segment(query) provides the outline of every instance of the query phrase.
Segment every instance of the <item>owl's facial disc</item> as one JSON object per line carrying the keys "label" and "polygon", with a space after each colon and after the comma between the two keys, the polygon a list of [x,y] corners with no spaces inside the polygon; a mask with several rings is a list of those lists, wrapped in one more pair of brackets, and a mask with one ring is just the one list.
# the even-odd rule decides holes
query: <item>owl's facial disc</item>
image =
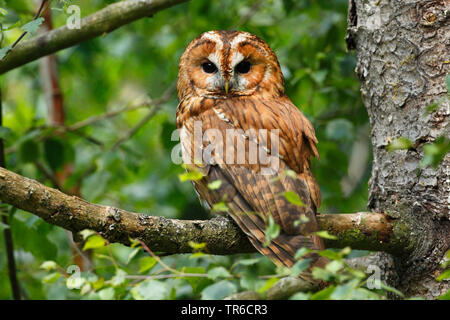
{"label": "owl's facial disc", "polygon": [[251,34],[239,31],[210,31],[199,36],[190,44],[180,59],[179,87],[181,89],[178,96],[183,97],[189,94],[204,96],[238,96],[251,95],[261,88],[265,92],[274,92],[280,95],[284,94],[284,80],[275,54],[265,42]]}
{"label": "owl's facial disc", "polygon": [[202,63],[201,67],[203,71],[207,76],[208,89],[212,92],[218,92],[222,94],[228,95],[228,93],[238,92],[246,89],[248,83],[247,79],[243,76],[251,71],[252,65],[248,60],[244,59],[239,62],[232,64],[236,66],[221,70],[216,64],[212,62],[208,58],[208,60]]}
{"label": "owl's facial disc", "polygon": [[245,57],[239,52],[233,53],[230,55],[217,53],[217,50],[209,55],[201,64],[201,68],[206,78],[207,88],[210,94],[218,94],[222,95],[235,94],[240,94],[248,88],[249,81],[245,78],[252,70],[252,63],[249,59]]}

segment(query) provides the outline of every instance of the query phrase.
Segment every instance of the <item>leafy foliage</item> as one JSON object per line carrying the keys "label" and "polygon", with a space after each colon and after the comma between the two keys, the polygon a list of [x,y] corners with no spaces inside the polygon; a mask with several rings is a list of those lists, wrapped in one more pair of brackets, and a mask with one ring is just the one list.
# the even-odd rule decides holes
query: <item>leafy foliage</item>
{"label": "leafy foliage", "polygon": [[[223,2],[195,0],[160,12],[151,19],[142,19],[108,34],[57,53],[59,64],[59,78],[64,104],[66,126],[74,125],[109,111],[137,105],[149,98],[157,99],[176,81],[179,57],[188,43],[202,32],[215,29],[239,29],[254,33],[265,39],[277,53],[285,77],[287,94],[313,123],[319,142],[320,160],[313,160],[312,167],[322,190],[322,212],[350,212],[362,210],[366,207],[369,165],[365,165],[365,173],[349,195],[344,197],[341,181],[351,173],[348,164],[348,155],[352,153],[356,134],[367,126],[368,118],[360,98],[359,83],[354,74],[355,55],[346,51],[344,42],[348,1],[235,0]],[[210,217],[198,201],[190,181],[201,178],[197,172],[189,171],[170,160],[173,148],[178,142],[170,140],[175,127],[175,112],[177,101],[175,94],[131,137],[115,147],[116,143],[152,110],[147,106],[139,107],[108,118],[103,118],[63,134],[50,125],[44,89],[37,61],[3,75],[2,84],[5,129],[0,130],[0,136],[6,140],[7,168],[54,187],[49,176],[70,168],[72,174],[62,183],[63,190],[79,190],[86,200],[129,210],[182,219],[204,219]],[[137,244],[130,248],[117,244],[109,244],[96,234],[84,233],[84,248],[93,251],[92,269],[85,271],[76,270],[67,232],[20,210],[12,214],[11,228],[16,246],[20,281],[27,296],[32,299],[148,299],[221,298],[235,292],[254,290],[264,295],[282,275],[290,274],[291,270],[279,270],[267,259],[258,255],[213,256],[206,254],[200,246],[195,254],[167,256],[158,260],[144,252]],[[329,279],[334,284],[321,292],[300,294],[292,298],[378,298],[386,296],[364,289],[364,276],[360,272],[355,276],[342,260],[344,256],[329,250],[325,254],[337,261],[327,269],[314,272],[315,276]],[[30,23],[35,11],[34,0],[4,1],[0,2],[0,17],[3,39],[0,58],[25,29],[34,33],[41,20]],[[10,298],[3,237],[0,241],[0,298]],[[64,25],[68,17],[66,10],[71,1],[52,1],[52,17],[55,28]],[[94,1],[81,0],[76,2],[83,17],[101,9],[112,1]],[[308,260],[299,260],[292,273],[297,274],[307,266]],[[295,194],[284,194],[294,204],[301,205]],[[227,211],[226,204],[220,203],[213,211]],[[272,222],[270,235],[276,236],[277,226]],[[213,190],[220,187],[220,182],[213,182],[208,186]]]}

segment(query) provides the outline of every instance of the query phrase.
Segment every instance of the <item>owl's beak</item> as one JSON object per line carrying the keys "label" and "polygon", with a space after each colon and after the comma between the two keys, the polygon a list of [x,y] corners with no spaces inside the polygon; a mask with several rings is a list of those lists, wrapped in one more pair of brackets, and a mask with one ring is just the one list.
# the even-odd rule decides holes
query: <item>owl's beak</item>
{"label": "owl's beak", "polygon": [[229,87],[229,82],[227,81],[225,81],[224,87],[226,95],[227,93],[228,95]]}

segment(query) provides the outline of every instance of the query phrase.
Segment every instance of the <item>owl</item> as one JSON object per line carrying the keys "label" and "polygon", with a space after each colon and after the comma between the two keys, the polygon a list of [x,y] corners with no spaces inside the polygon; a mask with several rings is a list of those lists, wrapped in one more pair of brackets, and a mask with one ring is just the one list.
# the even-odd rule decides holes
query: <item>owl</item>
{"label": "owl", "polygon": [[[181,149],[183,160],[189,170],[202,173],[193,180],[194,187],[203,203],[210,208],[225,207],[227,213],[246,235],[255,248],[278,266],[292,267],[296,261],[295,256],[298,248],[324,249],[323,240],[314,233],[318,230],[316,215],[321,199],[319,187],[310,169],[310,157],[318,157],[317,142],[313,126],[285,94],[283,75],[275,53],[262,39],[250,33],[238,31],[209,31],[200,35],[189,44],[180,59],[177,88],[179,101],[176,116],[177,126],[180,130]],[[315,253],[311,253],[312,265],[323,266],[326,261]],[[272,230],[270,238],[267,231],[270,226]]]}

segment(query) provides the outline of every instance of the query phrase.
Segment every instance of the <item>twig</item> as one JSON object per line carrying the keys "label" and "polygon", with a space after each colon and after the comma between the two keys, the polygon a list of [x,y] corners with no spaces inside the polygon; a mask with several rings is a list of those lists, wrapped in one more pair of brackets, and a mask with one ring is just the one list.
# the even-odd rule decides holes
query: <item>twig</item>
{"label": "twig", "polygon": [[[92,125],[100,121],[112,118],[126,112],[133,111],[142,108],[149,108],[156,105],[156,111],[152,112],[152,116],[160,109],[160,105],[169,100],[176,88],[176,84],[172,84],[160,98],[153,100],[150,99],[144,102],[135,105],[131,105],[131,102],[124,106],[115,110],[112,110],[105,113],[87,118],[69,126],[57,125],[53,124],[53,125],[40,126],[38,129],[42,130],[42,134],[36,137],[36,141],[41,141],[49,137],[60,136],[68,132],[79,136],[99,146],[103,146],[102,142],[80,131],[84,127]],[[17,146],[12,146],[5,149],[5,154],[9,154],[17,151]],[[116,142],[115,144],[120,144],[127,139],[120,138],[124,140],[120,143]],[[53,128],[53,131],[45,131],[46,129],[50,129]],[[131,136],[136,133],[135,131]],[[127,133],[128,136],[131,133]]]}
{"label": "twig", "polygon": [[241,17],[241,18],[235,26],[233,26],[233,29],[237,29],[241,27],[247,23],[257,12],[260,9],[264,2],[262,1],[256,0],[258,1],[255,1],[247,13]]}
{"label": "twig", "polygon": [[[153,107],[144,118],[143,118],[133,127],[128,131],[121,137],[110,147],[103,150],[104,152],[109,151],[115,150],[126,141],[132,137],[140,129],[159,111],[163,103],[169,100],[173,93],[177,85],[174,84],[168,88],[162,96],[151,104]],[[86,169],[82,175],[81,174],[82,179],[88,176],[94,172],[96,168],[95,164],[93,163]]]}
{"label": "twig", "polygon": [[64,192],[65,192],[61,185],[57,179],[53,174],[53,173],[48,170],[43,164],[36,160],[34,163],[38,170],[52,183],[54,187]]}
{"label": "twig", "polygon": [[128,131],[120,138],[113,144],[110,150],[114,150],[118,148],[121,144],[132,137],[140,129],[159,111],[162,106],[164,102],[168,101],[172,95],[176,87],[175,83],[174,85],[170,86],[159,100],[159,103],[153,104],[153,108],[149,111],[147,115],[142,118],[135,126]]}
{"label": "twig", "polygon": [[197,273],[199,274],[193,273],[185,273],[181,272],[178,274],[173,274],[153,275],[129,275],[125,276],[125,278],[137,280],[159,279],[175,278],[180,277],[198,277],[207,278],[209,274],[203,274]]}
{"label": "twig", "polygon": [[69,29],[66,25],[46,33],[21,42],[12,53],[0,61],[0,74],[1,74],[47,55],[51,54],[63,49],[76,45],[80,43],[108,33],[120,27],[142,18],[151,16],[162,10],[180,3],[188,1],[186,0],[128,0],[117,2],[109,5],[103,9],[84,18],[81,21],[79,29]]}
{"label": "twig", "polygon": [[[24,31],[15,41],[11,46],[10,50],[7,51],[2,59],[0,59],[0,61],[4,60],[8,55],[25,36],[28,32],[26,31]],[[32,20],[33,21],[40,17],[42,12],[43,12],[44,6],[48,1],[49,0],[43,0],[38,10]],[[48,4],[46,8],[47,10],[48,6]]]}
{"label": "twig", "polygon": [[183,273],[179,271],[170,267],[161,260],[158,256],[154,254],[142,240],[138,240],[141,245],[144,249],[146,251],[160,264],[167,270],[179,275],[179,274]]}
{"label": "twig", "polygon": [[66,127],[61,128],[62,130],[67,131],[76,131],[87,126],[89,126],[99,121],[105,120],[114,117],[123,113],[136,110],[141,108],[148,107],[154,104],[159,104],[159,99],[154,101],[150,99],[141,103],[134,105],[130,102],[126,105],[120,108],[114,110],[108,111],[100,115],[93,116]]}

